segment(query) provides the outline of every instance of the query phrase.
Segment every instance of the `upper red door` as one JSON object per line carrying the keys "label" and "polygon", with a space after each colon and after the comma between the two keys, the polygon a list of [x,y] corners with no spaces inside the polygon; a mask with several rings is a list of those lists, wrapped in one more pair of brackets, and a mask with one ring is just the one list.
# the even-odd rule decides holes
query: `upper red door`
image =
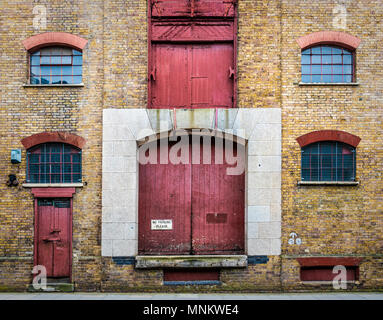
{"label": "upper red door", "polygon": [[47,277],[70,277],[70,220],[71,216],[70,211],[70,200],[65,199],[55,200],[44,200],[38,199],[37,234],[37,264],[45,266],[47,273]]}
{"label": "upper red door", "polygon": [[[244,252],[244,195],[245,177],[244,172],[237,175],[228,175],[226,169],[232,166],[232,162],[224,158],[223,163],[215,160],[216,153],[225,152],[223,147],[213,141],[211,149],[211,164],[203,164],[203,148],[200,144],[190,145],[189,160],[187,164],[140,164],[139,171],[139,254],[146,254],[239,254]],[[244,161],[243,147],[238,145],[235,149],[234,156],[238,157],[240,161]],[[164,229],[153,228],[153,222],[163,223]],[[200,161],[196,161],[192,154],[200,148],[199,153]],[[167,155],[169,150],[162,149]],[[158,147],[158,155],[162,151]]]}
{"label": "upper red door", "polygon": [[216,107],[229,108],[233,107],[234,77],[234,66],[233,43],[195,44],[158,44],[153,45],[153,69],[151,75],[151,107],[156,108],[212,108]]}

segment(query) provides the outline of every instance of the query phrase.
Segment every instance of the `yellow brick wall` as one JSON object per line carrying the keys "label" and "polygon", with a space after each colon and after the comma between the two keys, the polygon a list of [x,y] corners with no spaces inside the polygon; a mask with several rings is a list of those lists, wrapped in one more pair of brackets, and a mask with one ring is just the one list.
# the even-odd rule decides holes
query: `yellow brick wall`
{"label": "yellow brick wall", "polygon": [[[267,264],[255,265],[243,270],[227,270],[222,272],[223,285],[213,290],[279,290],[282,286],[288,289],[308,288],[299,283],[299,266],[295,257],[311,255],[359,255],[364,258],[360,268],[362,288],[375,288],[382,285],[383,274],[381,261],[383,220],[382,177],[383,154],[382,139],[382,51],[383,33],[380,27],[383,15],[383,7],[380,1],[344,0],[347,11],[347,29],[334,28],[332,10],[339,1],[271,0],[238,0],[238,107],[282,107],[282,257],[270,257]],[[74,1],[65,0],[35,1],[8,1],[2,7],[1,14],[0,104],[0,236],[0,290],[18,289],[23,290],[31,280],[31,268],[33,261],[33,236],[34,219],[33,198],[29,190],[21,186],[10,188],[5,185],[8,175],[14,172],[22,183],[25,179],[25,151],[20,142],[22,138],[44,131],[68,131],[84,137],[87,142],[83,150],[83,180],[87,184],[82,188],[77,188],[73,205],[73,279],[77,290],[135,290],[136,286],[143,290],[161,290],[161,271],[136,271],[130,266],[117,266],[108,258],[101,258],[100,244],[101,222],[101,182],[102,108],[145,108],[147,103],[147,0],[118,0]],[[300,176],[300,148],[295,139],[305,133],[323,129],[336,129],[349,132],[363,138],[357,149],[357,179],[361,184],[351,187],[296,186]],[[47,31],[69,32],[87,39],[88,43],[84,51],[83,87],[34,88],[22,86],[27,82],[27,54],[21,42],[32,35]],[[343,31],[363,39],[357,51],[357,79],[360,85],[355,87],[345,86],[297,86],[300,79],[300,49],[296,41],[298,37],[321,30]],[[37,4],[47,7],[47,27],[38,31],[33,28],[33,7]],[[15,148],[22,148],[22,162],[19,166],[10,164],[10,151]],[[294,230],[302,240],[302,245],[288,245],[289,234]]]}

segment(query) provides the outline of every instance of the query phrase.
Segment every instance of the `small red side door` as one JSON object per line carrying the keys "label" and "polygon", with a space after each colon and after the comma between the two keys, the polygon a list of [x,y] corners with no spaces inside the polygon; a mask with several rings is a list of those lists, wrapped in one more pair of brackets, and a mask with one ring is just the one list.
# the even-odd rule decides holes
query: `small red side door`
{"label": "small red side door", "polygon": [[71,240],[70,231],[71,208],[69,199],[59,199],[55,200],[49,199],[38,199],[37,208],[38,208],[37,223],[37,264],[45,266],[47,273],[47,277],[70,277],[70,252]]}

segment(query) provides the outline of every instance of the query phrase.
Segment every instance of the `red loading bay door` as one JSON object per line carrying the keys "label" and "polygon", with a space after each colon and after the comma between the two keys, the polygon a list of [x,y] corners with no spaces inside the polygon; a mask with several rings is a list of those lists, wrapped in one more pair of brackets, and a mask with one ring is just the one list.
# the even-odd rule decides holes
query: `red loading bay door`
{"label": "red loading bay door", "polygon": [[[214,143],[213,139],[211,151],[212,164],[200,164],[191,163],[185,164],[140,164],[139,173],[139,253],[151,255],[162,254],[239,254],[244,252],[244,193],[245,177],[244,173],[237,175],[227,175],[226,169],[231,166],[225,161],[221,164],[215,164],[215,152],[222,148]],[[152,230],[152,220],[171,220],[172,229],[158,230]],[[200,154],[203,155],[203,147],[198,143],[194,150],[191,145],[189,155],[191,160],[193,151],[201,147]],[[243,162],[243,152],[235,149],[241,156]],[[158,148],[158,155],[161,153],[160,148]]]}
{"label": "red loading bay door", "polygon": [[70,249],[71,245],[70,228],[71,211],[69,199],[62,199],[56,200],[48,199],[49,200],[38,199],[37,244],[37,264],[45,266],[47,273],[47,277],[70,277]]}
{"label": "red loading bay door", "polygon": [[152,83],[151,98],[153,108],[175,108],[179,107],[188,108],[202,108],[207,107],[211,108],[216,107],[229,108],[233,107],[234,66],[233,43],[217,43],[215,44],[155,44],[153,47],[153,55],[154,67],[151,78]]}

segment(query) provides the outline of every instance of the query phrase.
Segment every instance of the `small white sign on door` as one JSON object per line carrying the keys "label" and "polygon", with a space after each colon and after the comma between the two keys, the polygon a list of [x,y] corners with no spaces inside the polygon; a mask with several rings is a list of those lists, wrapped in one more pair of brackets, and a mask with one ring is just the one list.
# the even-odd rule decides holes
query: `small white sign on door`
{"label": "small white sign on door", "polygon": [[170,219],[165,219],[161,220],[151,220],[151,230],[172,230],[172,220]]}

